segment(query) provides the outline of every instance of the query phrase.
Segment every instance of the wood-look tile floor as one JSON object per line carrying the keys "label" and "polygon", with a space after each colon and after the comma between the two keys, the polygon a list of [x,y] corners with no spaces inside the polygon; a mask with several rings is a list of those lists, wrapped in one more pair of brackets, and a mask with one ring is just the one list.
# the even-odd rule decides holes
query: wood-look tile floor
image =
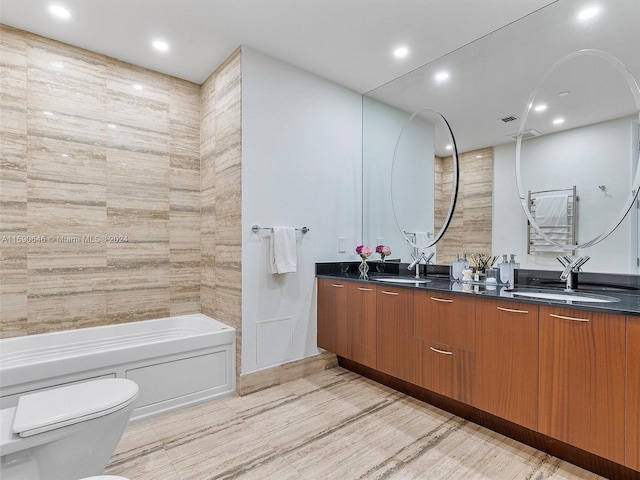
{"label": "wood-look tile floor", "polygon": [[242,397],[234,395],[128,426],[106,472],[138,480],[236,479],[276,480],[355,479],[527,479],[531,480],[554,479],[592,480],[601,477],[343,369],[336,368]]}

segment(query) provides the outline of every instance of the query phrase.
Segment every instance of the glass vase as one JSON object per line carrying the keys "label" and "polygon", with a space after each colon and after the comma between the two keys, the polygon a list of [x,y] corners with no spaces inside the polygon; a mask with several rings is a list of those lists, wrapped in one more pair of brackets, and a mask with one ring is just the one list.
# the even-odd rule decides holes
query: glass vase
{"label": "glass vase", "polygon": [[365,259],[362,259],[358,269],[360,273],[360,279],[368,279],[368,275],[369,267]]}

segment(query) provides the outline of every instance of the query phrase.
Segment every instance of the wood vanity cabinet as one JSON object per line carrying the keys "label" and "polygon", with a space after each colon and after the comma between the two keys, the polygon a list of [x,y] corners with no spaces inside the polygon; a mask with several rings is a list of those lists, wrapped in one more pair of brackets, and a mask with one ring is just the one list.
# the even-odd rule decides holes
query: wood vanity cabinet
{"label": "wood vanity cabinet", "polygon": [[347,282],[347,353],[346,357],[365,366],[376,368],[376,321],[377,311],[375,286],[367,283],[357,282]]}
{"label": "wood vanity cabinet", "polygon": [[533,430],[537,430],[538,422],[538,305],[506,301],[478,299],[476,306],[476,406],[480,409]]}
{"label": "wood vanity cabinet", "polygon": [[413,337],[414,323],[413,300],[414,292],[410,289],[398,288],[383,286],[376,286],[377,321],[377,370],[415,384],[417,380],[416,357],[416,342]]}
{"label": "wood vanity cabinet", "polygon": [[621,464],[625,462],[625,316],[557,307],[539,306],[540,353],[539,412],[539,432]]}
{"label": "wood vanity cabinet", "polygon": [[319,347],[344,357],[348,356],[347,329],[347,282],[329,279],[318,279],[317,312],[317,343]]}
{"label": "wood vanity cabinet", "polygon": [[640,471],[640,317],[627,317],[627,362],[626,383],[627,387],[626,394],[626,448],[625,465],[632,469]]}
{"label": "wood vanity cabinet", "polygon": [[417,383],[424,388],[468,404],[473,404],[474,394],[475,356],[475,300],[439,292],[417,291],[414,294],[414,335],[417,340],[417,360],[418,368]]}

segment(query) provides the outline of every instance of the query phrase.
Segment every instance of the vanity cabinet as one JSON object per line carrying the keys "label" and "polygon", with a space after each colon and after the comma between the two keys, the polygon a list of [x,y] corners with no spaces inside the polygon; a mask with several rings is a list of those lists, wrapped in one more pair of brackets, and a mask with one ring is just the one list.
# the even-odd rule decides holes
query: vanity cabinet
{"label": "vanity cabinet", "polygon": [[558,307],[539,306],[540,337],[539,426],[539,432],[621,464],[625,462],[625,316]]}
{"label": "vanity cabinet", "polygon": [[626,383],[627,387],[626,392],[626,446],[625,465],[633,469],[640,471],[640,317],[627,317],[627,360]]}
{"label": "vanity cabinet", "polygon": [[376,368],[376,303],[375,288],[366,283],[328,279],[318,279],[317,341],[319,347],[372,368]]}
{"label": "vanity cabinet", "polygon": [[376,330],[376,296],[375,287],[367,283],[355,282],[347,282],[347,358],[366,366],[376,369],[376,341],[377,337]]}
{"label": "vanity cabinet", "polygon": [[414,293],[411,289],[396,288],[384,286],[376,286],[377,321],[377,370],[412,383],[417,383],[416,354],[416,342],[413,337],[414,323],[413,299]]}
{"label": "vanity cabinet", "polygon": [[475,317],[474,300],[458,296],[438,292],[416,291],[414,295],[414,335],[417,341],[417,360],[418,368],[417,383],[424,388],[468,404],[473,404],[474,394],[475,356]]}
{"label": "vanity cabinet", "polygon": [[317,314],[317,343],[319,347],[344,357],[348,356],[347,327],[347,282],[325,279],[318,279]]}
{"label": "vanity cabinet", "polygon": [[481,299],[476,302],[476,406],[482,410],[534,430],[538,429],[538,306],[533,304],[506,301]]}

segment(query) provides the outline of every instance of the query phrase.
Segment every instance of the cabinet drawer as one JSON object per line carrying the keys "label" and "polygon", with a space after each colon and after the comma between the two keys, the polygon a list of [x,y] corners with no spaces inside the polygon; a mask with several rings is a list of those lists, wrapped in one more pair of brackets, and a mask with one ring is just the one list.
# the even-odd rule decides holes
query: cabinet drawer
{"label": "cabinet drawer", "polygon": [[418,363],[420,379],[419,385],[429,390],[468,404],[473,404],[474,398],[475,353],[470,351],[435,342],[419,341],[419,359]]}
{"label": "cabinet drawer", "polygon": [[475,312],[474,301],[457,296],[438,292],[414,292],[414,308],[415,318],[414,335],[418,338],[436,342],[472,351],[475,351]]}

